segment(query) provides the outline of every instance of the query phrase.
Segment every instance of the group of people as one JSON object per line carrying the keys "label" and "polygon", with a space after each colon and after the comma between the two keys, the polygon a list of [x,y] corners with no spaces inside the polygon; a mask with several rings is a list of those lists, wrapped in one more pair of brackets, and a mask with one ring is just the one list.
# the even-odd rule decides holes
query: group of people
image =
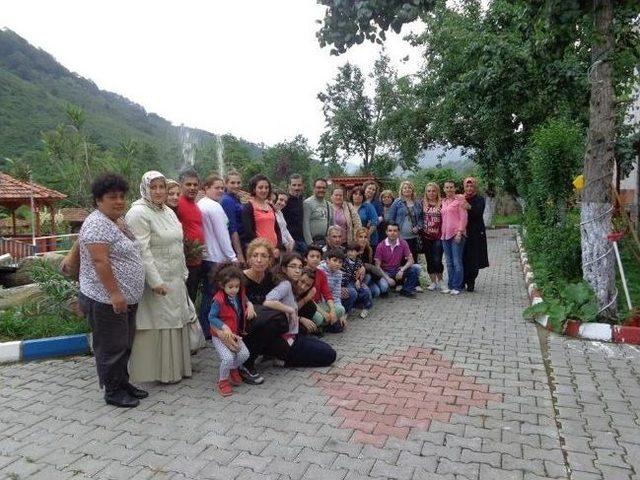
{"label": "group of people", "polygon": [[[441,198],[438,184],[428,184],[423,199],[416,198],[412,182],[402,182],[397,199],[389,189],[379,193],[375,181],[347,190],[336,185],[327,199],[327,180],[315,179],[312,195],[305,199],[301,175],[291,175],[287,191],[275,191],[268,177],[259,174],[249,179],[249,201],[241,201],[241,175],[231,171],[223,178],[212,174],[202,181],[194,170],[184,170],[176,182],[153,170],[142,175],[139,199],[126,211],[127,181],[115,174],[104,174],[91,185],[96,210],[86,218],[79,235],[80,267],[79,305],[91,324],[98,377],[108,404],[134,408],[148,393],[129,382],[175,383],[191,375],[190,329],[196,320],[220,358],[218,392],[229,396],[240,383],[261,384],[265,380],[255,367],[260,356],[289,367],[326,366],[335,362],[336,351],[320,338],[324,333],[341,333],[358,308],[361,319],[367,317],[375,299],[395,288],[402,296],[413,297],[421,290],[418,256],[424,253],[431,282],[427,288],[456,295],[465,287],[472,292],[479,269],[488,266],[483,215],[484,199],[477,194],[475,178],[464,179],[464,195],[457,195],[454,182],[444,182],[445,198]],[[443,284],[443,251],[447,258],[448,284]]]}

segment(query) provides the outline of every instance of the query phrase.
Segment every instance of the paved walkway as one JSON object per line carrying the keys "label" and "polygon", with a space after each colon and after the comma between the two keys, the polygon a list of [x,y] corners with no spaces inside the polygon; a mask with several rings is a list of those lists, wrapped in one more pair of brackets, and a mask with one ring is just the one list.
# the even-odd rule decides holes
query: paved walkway
{"label": "paved walkway", "polygon": [[426,292],[414,300],[397,297],[378,303],[367,320],[354,320],[345,334],[326,337],[340,353],[335,367],[325,369],[287,370],[274,367],[265,368],[266,383],[260,387],[241,386],[231,398],[221,399],[213,390],[216,363],[210,349],[194,357],[194,377],[174,386],[149,386],[151,395],[138,409],[122,410],[105,406],[98,390],[92,358],[84,357],[0,367],[0,478],[19,479],[240,479],[282,478],[303,479],[522,479],[557,478],[640,479],[640,447],[638,349],[578,342],[544,334],[520,317],[527,298],[510,231],[490,232],[491,268],[481,273],[476,292],[455,297]]}

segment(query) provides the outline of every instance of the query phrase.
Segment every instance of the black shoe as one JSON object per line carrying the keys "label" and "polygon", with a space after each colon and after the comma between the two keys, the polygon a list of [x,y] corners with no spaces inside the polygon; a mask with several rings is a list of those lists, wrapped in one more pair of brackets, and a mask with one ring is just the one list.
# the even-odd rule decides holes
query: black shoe
{"label": "black shoe", "polygon": [[131,397],[126,391],[122,389],[118,389],[118,390],[106,392],[104,397],[107,404],[122,408],[132,408],[137,407],[140,403],[138,399]]}
{"label": "black shoe", "polygon": [[138,399],[142,399],[146,398],[150,395],[147,391],[140,389],[136,387],[130,383],[125,383],[127,384],[122,385],[122,387],[130,396],[135,398]]}
{"label": "black shoe", "polygon": [[468,284],[466,290],[469,292],[474,292],[475,287],[474,286],[473,284]]}
{"label": "black shoe", "polygon": [[240,375],[243,379],[245,383],[253,385],[259,385],[263,383],[264,379],[257,371],[254,367],[247,367],[243,366],[239,368]]}
{"label": "black shoe", "polygon": [[416,298],[416,294],[414,292],[410,292],[403,289],[404,290],[400,290],[399,294],[402,296],[409,298]]}

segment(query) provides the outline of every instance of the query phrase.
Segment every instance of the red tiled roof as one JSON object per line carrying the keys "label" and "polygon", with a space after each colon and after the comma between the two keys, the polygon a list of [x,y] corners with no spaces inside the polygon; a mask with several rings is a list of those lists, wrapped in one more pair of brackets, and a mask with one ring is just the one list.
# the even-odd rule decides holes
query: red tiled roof
{"label": "red tiled roof", "polygon": [[65,221],[70,222],[78,222],[80,223],[84,221],[91,211],[83,208],[61,208],[60,213]]}
{"label": "red tiled roof", "polygon": [[362,182],[371,180],[376,181],[376,177],[371,175],[367,176],[351,176],[335,177],[331,177],[330,179],[337,182],[344,181],[349,181],[356,182],[360,181]]}
{"label": "red tiled roof", "polygon": [[343,186],[349,188],[361,185],[369,181],[373,181],[377,183],[377,180],[375,176],[345,176],[343,177],[332,177],[329,179],[331,184],[338,184]]}
{"label": "red tiled roof", "polygon": [[0,172],[0,205],[9,205],[13,206],[22,204],[29,203],[31,196],[39,203],[48,203],[58,201],[67,197],[66,195],[54,190],[35,183],[30,184],[19,180],[7,174]]}

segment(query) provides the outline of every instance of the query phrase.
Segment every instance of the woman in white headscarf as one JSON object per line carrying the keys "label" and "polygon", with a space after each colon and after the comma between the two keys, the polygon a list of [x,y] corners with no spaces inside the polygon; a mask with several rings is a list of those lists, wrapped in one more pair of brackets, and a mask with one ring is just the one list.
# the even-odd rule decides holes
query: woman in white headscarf
{"label": "woman in white headscarf", "polygon": [[183,249],[183,234],[181,225],[172,209],[165,204],[167,195],[166,178],[158,171],[149,171],[143,175],[140,185],[141,198],[133,203],[125,218],[130,229],[135,236],[143,260],[145,272],[145,289],[136,315],[136,335],[133,344],[129,370],[131,378],[139,382],[158,381],[164,383],[174,383],[191,375],[191,367],[188,323],[193,314],[189,307],[185,281],[188,274]]}

